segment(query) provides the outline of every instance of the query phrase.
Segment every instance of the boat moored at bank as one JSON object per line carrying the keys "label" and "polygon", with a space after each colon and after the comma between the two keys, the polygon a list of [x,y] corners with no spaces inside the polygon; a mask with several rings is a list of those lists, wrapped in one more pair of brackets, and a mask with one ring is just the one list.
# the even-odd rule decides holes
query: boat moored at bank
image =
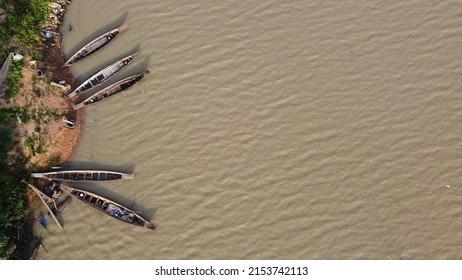
{"label": "boat moored at bank", "polygon": [[51,181],[74,182],[91,182],[108,181],[112,181],[130,179],[134,179],[134,174],[124,173],[112,171],[96,170],[71,170],[63,171],[58,171],[39,173],[32,173],[31,176],[35,178],[40,178],[47,179]]}
{"label": "boat moored at bank", "polygon": [[73,106],[74,110],[77,110],[84,107],[95,104],[102,101],[107,99],[127,89],[132,86],[146,76],[149,72],[149,70],[145,70],[144,72],[131,76],[115,83],[97,92],[81,102]]}
{"label": "boat moored at bank", "polygon": [[139,213],[109,199],[93,193],[79,189],[66,186],[62,185],[61,187],[65,190],[69,192],[72,196],[76,198],[80,201],[94,209],[111,217],[118,220],[132,225],[137,226],[143,227],[151,230],[155,230],[155,225],[151,223],[142,217],[141,217]]}
{"label": "boat moored at bank", "polygon": [[79,86],[71,93],[66,97],[69,99],[99,85],[107,80],[121,71],[133,61],[133,59],[139,55],[138,51],[134,53],[115,62],[111,64],[99,71],[94,74],[85,81]]}
{"label": "boat moored at bank", "polygon": [[64,63],[63,67],[66,67],[89,56],[97,51],[106,45],[110,42],[122,31],[129,26],[125,23],[124,24],[114,29],[99,36],[87,44],[74,54],[69,60]]}

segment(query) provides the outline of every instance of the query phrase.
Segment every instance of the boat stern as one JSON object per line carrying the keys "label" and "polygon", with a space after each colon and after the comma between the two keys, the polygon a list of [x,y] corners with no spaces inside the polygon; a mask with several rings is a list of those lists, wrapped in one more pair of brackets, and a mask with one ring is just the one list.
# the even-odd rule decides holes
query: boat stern
{"label": "boat stern", "polygon": [[80,109],[86,106],[84,104],[83,102],[75,105],[73,105],[73,109],[76,110]]}
{"label": "boat stern", "polygon": [[76,95],[77,93],[78,92],[74,91],[65,97],[68,99],[70,99]]}
{"label": "boat stern", "polygon": [[43,173],[33,173],[30,175],[34,178],[45,178],[45,174]]}
{"label": "boat stern", "polygon": [[125,23],[121,25],[118,29],[119,32],[124,30],[129,27],[128,26],[128,25],[129,24]]}
{"label": "boat stern", "polygon": [[145,71],[141,73],[142,78],[143,77],[151,72],[147,69]]}
{"label": "boat stern", "polygon": [[144,226],[146,228],[154,231],[156,230],[156,226],[155,225],[148,222],[146,222]]}
{"label": "boat stern", "polygon": [[125,180],[128,179],[134,179],[134,174],[122,173],[121,175],[123,176],[120,178]]}

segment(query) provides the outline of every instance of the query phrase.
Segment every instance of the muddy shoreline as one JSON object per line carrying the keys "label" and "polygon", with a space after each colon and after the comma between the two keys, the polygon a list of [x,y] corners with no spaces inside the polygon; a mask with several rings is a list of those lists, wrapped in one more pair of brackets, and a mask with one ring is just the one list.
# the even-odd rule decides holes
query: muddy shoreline
{"label": "muddy shoreline", "polygon": [[[62,41],[62,35],[60,31],[68,5],[71,4],[71,0],[57,0],[50,4],[51,12],[49,17],[44,26],[44,30],[50,30],[53,32],[54,36],[46,41],[46,43],[48,50],[48,54],[45,59],[46,63],[54,81],[65,81],[66,84],[70,85],[70,88],[74,88],[78,86],[78,82],[71,71],[70,67],[62,68],[62,66],[65,62],[65,58],[61,49]],[[76,124],[74,129],[62,129],[54,135],[54,141],[50,144],[55,147],[55,153],[59,154],[60,164],[63,165],[72,155],[78,143],[78,140],[81,132],[83,117],[82,111],[74,111],[72,102],[66,99],[67,111],[66,118],[68,119],[75,120]],[[61,90],[61,94],[60,98],[68,94],[69,90]]]}
{"label": "muddy shoreline", "polygon": [[[74,88],[78,86],[78,82],[69,67],[63,68],[65,60],[61,47],[62,36],[60,31],[66,10],[71,1],[67,0],[55,0],[50,5],[51,12],[41,30],[41,37],[43,42],[31,47],[16,46],[16,52],[23,56],[23,66],[21,74],[19,93],[8,101],[0,99],[0,108],[22,108],[26,114],[18,118],[19,124],[14,135],[15,147],[8,153],[9,165],[13,167],[17,158],[28,158],[27,167],[33,170],[43,170],[54,166],[63,165],[72,155],[78,142],[82,126],[82,112],[73,111],[72,102],[64,97]],[[62,119],[75,121],[76,125],[71,130]],[[45,74],[40,78],[37,71],[41,71]]]}
{"label": "muddy shoreline", "polygon": [[[45,130],[49,132],[49,138],[47,144],[47,149],[44,153],[33,155],[32,151],[24,150],[24,154],[31,157],[30,164],[35,166],[37,170],[50,168],[50,162],[53,161],[58,165],[64,165],[71,156],[77,147],[82,128],[83,116],[82,110],[76,112],[73,108],[73,103],[65,98],[65,95],[69,93],[72,89],[78,86],[78,82],[71,71],[70,67],[62,68],[62,66],[65,62],[65,58],[61,49],[62,41],[62,35],[60,31],[65,14],[68,6],[71,2],[70,0],[57,0],[50,4],[51,12],[42,30],[42,35],[44,39],[44,43],[42,52],[44,55],[42,60],[32,65],[28,60],[28,65],[23,71],[22,92],[26,97],[29,91],[27,80],[34,71],[39,68],[45,70],[47,76],[44,80],[46,90],[49,91],[46,99],[50,104],[54,104],[54,108],[62,113],[58,119],[42,125],[41,130]],[[25,225],[23,231],[23,246],[18,246],[17,250],[22,251],[21,256],[22,259],[34,259],[38,249],[41,244],[40,237],[34,235],[33,226],[36,221],[36,210],[29,213],[25,220]],[[34,209],[40,209],[42,206],[39,199],[34,192],[29,190],[26,197],[28,205]],[[71,129],[63,122],[61,116],[69,120],[75,120],[75,127]],[[28,133],[26,127],[25,131],[20,131],[20,138],[23,135],[22,139],[17,139],[20,144],[24,146],[25,137]],[[62,84],[61,88],[55,84]]]}

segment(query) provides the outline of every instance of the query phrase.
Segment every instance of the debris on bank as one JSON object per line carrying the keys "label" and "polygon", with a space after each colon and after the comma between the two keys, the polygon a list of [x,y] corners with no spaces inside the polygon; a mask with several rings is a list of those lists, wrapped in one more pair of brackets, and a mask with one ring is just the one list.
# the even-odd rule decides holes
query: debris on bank
{"label": "debris on bank", "polygon": [[[61,88],[62,89],[65,91],[67,91],[71,89],[71,87],[68,83],[67,85],[64,80],[59,82],[58,83],[53,81],[49,83],[51,84],[50,85]],[[61,83],[62,82],[64,83]]]}

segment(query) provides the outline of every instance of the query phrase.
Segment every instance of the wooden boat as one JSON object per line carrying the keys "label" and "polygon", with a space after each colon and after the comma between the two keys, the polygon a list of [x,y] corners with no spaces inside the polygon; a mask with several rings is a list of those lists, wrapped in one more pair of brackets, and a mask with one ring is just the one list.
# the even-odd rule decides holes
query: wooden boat
{"label": "wooden boat", "polygon": [[101,35],[87,44],[78,51],[67,61],[65,63],[62,67],[66,67],[74,63],[87,57],[103,47],[111,41],[122,31],[129,26],[125,23],[124,24],[115,29],[112,30]]}
{"label": "wooden boat", "polygon": [[115,95],[120,92],[125,90],[132,86],[143,78],[149,73],[149,70],[145,70],[144,72],[134,75],[119,81],[103,89],[92,95],[83,101],[73,106],[74,110],[75,110],[91,105],[109,98]]}
{"label": "wooden boat", "polygon": [[41,241],[41,238],[36,236],[34,236],[35,241],[31,243],[35,243],[33,252],[32,253],[29,259],[30,260],[35,260],[37,256],[38,252],[38,251],[40,247],[44,249],[46,253],[48,253],[47,249],[44,247]]}
{"label": "wooden boat", "polygon": [[130,174],[111,171],[89,170],[71,170],[67,171],[59,171],[40,173],[32,173],[31,176],[35,178],[42,178],[47,179],[51,181],[79,182],[87,182],[108,181],[128,179],[134,179],[134,174]]}
{"label": "wooden boat", "polygon": [[134,53],[115,62],[106,67],[94,74],[89,78],[85,81],[71,93],[66,97],[69,99],[90,89],[99,85],[113,76],[125,68],[133,59],[139,55],[138,51]]}
{"label": "wooden boat", "polygon": [[61,187],[82,202],[91,207],[107,215],[120,221],[122,221],[132,225],[144,227],[148,229],[155,230],[155,226],[142,217],[136,212],[111,200],[87,191],[69,187],[62,185]]}

